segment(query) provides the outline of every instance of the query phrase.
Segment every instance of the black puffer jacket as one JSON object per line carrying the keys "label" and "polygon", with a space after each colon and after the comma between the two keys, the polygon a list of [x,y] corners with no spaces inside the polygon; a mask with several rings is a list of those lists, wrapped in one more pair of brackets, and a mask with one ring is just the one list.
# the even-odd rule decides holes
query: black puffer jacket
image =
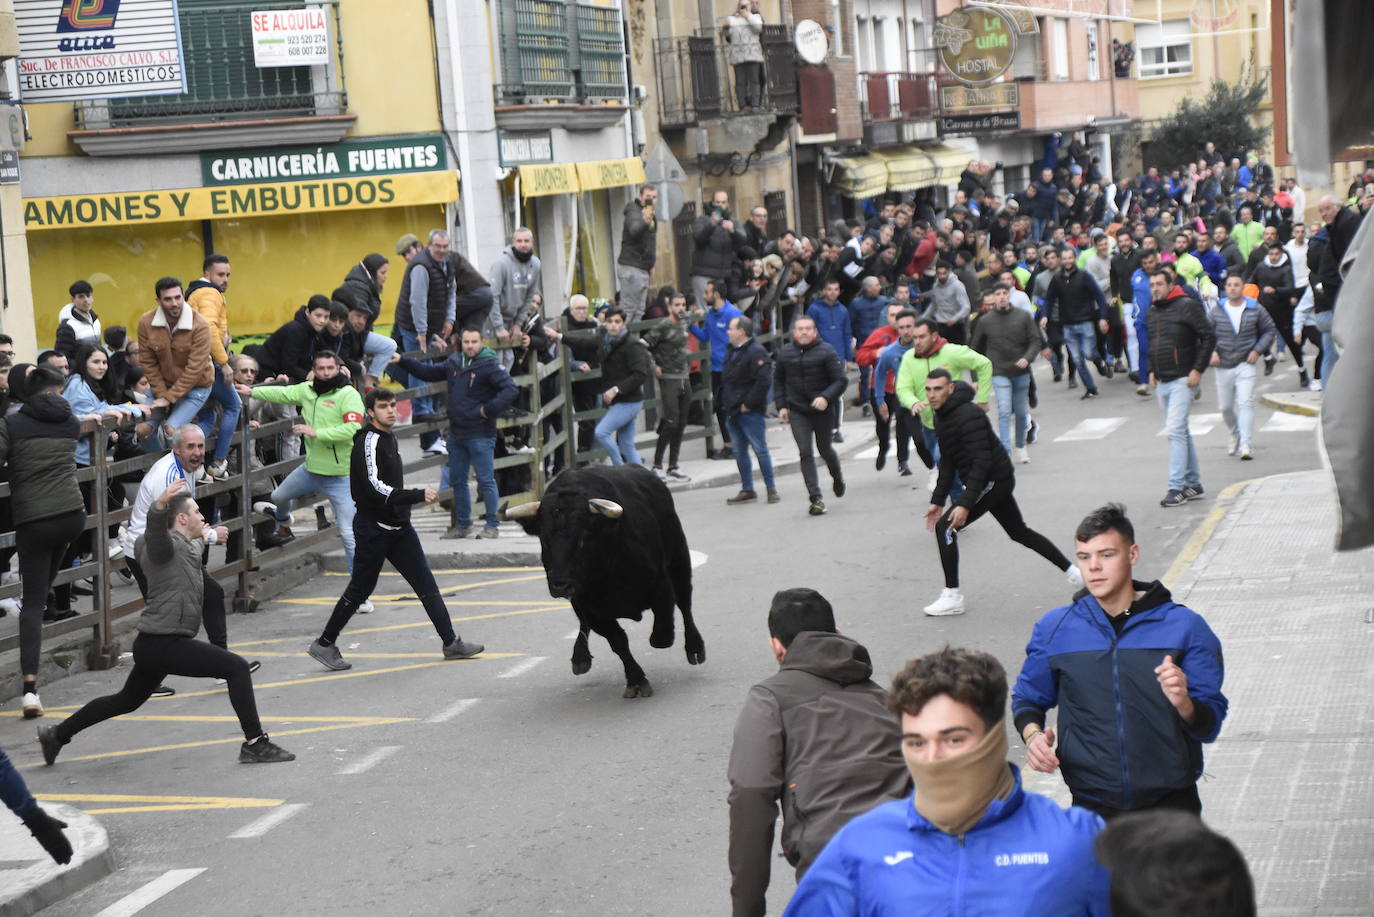
{"label": "black puffer jacket", "polygon": [[826,398],[831,406],[843,395],[847,382],[843,364],[833,347],[819,338],[803,348],[794,341],[789,341],[778,356],[774,375],[775,403],[779,410],[786,409],[812,415],[822,413],[813,408],[811,402],[818,396]]}
{"label": "black puffer jacket", "polygon": [[720,402],[726,414],[732,416],[740,413],[741,407],[747,406],[749,411],[762,414],[766,410],[768,388],[772,378],[772,359],[766,348],[751,337],[741,347],[729,347],[723,362]]}
{"label": "black puffer jacket", "polygon": [[302,306],[297,311],[293,319],[280,327],[252,354],[260,364],[259,378],[265,379],[271,375],[286,374],[292,384],[305,381],[312,368],[314,352],[320,348],[320,336],[310,324],[306,316],[306,307]]}
{"label": "black puffer jacket", "polygon": [[84,509],[84,503],[77,483],[75,454],[80,427],[67,401],[56,394],[38,394],[30,397],[17,412],[0,421],[0,463],[7,464],[12,491],[11,504],[14,524],[19,525]]}
{"label": "black puffer jacket", "polygon": [[343,282],[343,286],[353,293],[356,302],[367,307],[369,314],[367,327],[370,331],[373,324],[379,316],[381,309],[380,288],[376,285],[375,280],[361,261],[350,269]]}
{"label": "black puffer jacket", "polygon": [[646,271],[652,271],[656,260],[656,239],[657,219],[652,226],[643,218],[643,205],[640,200],[634,199],[627,203],[623,211],[623,226],[618,263]]}
{"label": "black puffer jacket", "polygon": [[1187,296],[1179,285],[1175,285],[1163,300],[1154,301],[1147,314],[1149,370],[1161,382],[1172,381],[1187,375],[1194,370],[1205,373],[1216,345],[1215,332],[1201,304]]}
{"label": "black puffer jacket", "polygon": [[745,244],[745,235],[736,224],[733,233],[723,226],[724,220],[733,220],[727,210],[720,223],[713,223],[709,215],[704,214],[697,217],[693,225],[693,236],[694,248],[690,274],[720,280],[726,279],[736,258],[736,250]]}
{"label": "black puffer jacket", "polygon": [[642,402],[644,396],[643,387],[653,372],[653,362],[646,347],[633,335],[626,331],[619,340],[611,340],[603,331],[601,353],[601,391],[605,392],[614,387],[618,389],[611,404]]}
{"label": "black puffer jacket", "polygon": [[973,402],[975,391],[967,382],[957,381],[949,398],[941,408],[935,411],[935,430],[940,450],[939,481],[930,499],[932,504],[943,505],[957,474],[965,486],[964,492],[954,504],[971,508],[988,487],[1001,483],[1014,484],[1014,471],[1007,452],[1003,447],[985,412]]}
{"label": "black puffer jacket", "polygon": [[[1286,252],[1277,264],[1271,264],[1266,257],[1260,261],[1252,275],[1251,280],[1260,290],[1259,303],[1272,312],[1277,311],[1282,313],[1293,309],[1292,297],[1296,294],[1292,265]],[[1266,287],[1274,288],[1274,293],[1270,294],[1264,292]]]}

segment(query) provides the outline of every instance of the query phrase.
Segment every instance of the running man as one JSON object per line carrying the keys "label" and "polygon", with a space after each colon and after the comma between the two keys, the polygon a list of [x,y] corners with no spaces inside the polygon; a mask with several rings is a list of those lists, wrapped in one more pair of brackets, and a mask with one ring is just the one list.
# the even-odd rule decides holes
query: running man
{"label": "running man", "polygon": [[422,502],[435,503],[439,493],[433,489],[403,489],[403,467],[395,437],[391,432],[398,416],[393,392],[379,387],[369,391],[365,401],[367,424],[355,434],[350,465],[350,487],[358,509],[353,521],[356,551],[351,578],[320,637],[308,647],[309,655],[333,671],[351,669],[335,643],[355,612],[375,589],[383,563],[389,560],[419,598],[442,641],[444,659],[468,659],[483,652],[484,645],[465,642],[454,633],[449,614],[410,519],[410,506]]}
{"label": "running man", "polygon": [[95,699],[57,725],[37,728],[45,764],[52,766],[61,750],[79,732],[101,722],[140,709],[168,674],[196,677],[222,677],[227,680],[229,699],[238,717],[245,739],[239,750],[239,763],[270,763],[294,761],[295,755],[272,743],[262,728],[256,709],[249,663],[234,653],[195,638],[200,629],[204,594],[203,553],[206,522],[188,491],[186,478],[178,478],[156,499],[148,511],[146,531],[136,544],[137,559],[147,578],[147,603],[138,624],[138,634],[133,644],[134,666],[120,692]]}

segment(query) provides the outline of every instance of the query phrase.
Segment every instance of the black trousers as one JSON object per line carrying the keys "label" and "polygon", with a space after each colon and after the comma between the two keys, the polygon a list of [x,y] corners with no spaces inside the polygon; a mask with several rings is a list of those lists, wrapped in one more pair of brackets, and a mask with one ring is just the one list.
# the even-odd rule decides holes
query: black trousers
{"label": "black trousers", "polygon": [[47,605],[49,591],[70,545],[79,538],[87,516],[83,510],[77,509],[63,514],[20,524],[16,530],[22,593],[20,623],[20,674],[36,676],[40,659],[43,615]]}
{"label": "black trousers", "polygon": [[658,438],[656,443],[653,463],[656,467],[662,465],[665,449],[668,451],[669,467],[674,468],[678,466],[681,445],[692,392],[689,379],[665,379],[659,380],[661,408],[661,418],[657,430]]}
{"label": "black trousers", "polygon": [[799,451],[800,467],[809,498],[815,499],[821,496],[814,454],[818,452],[826,464],[833,481],[843,480],[838,457],[832,445],[833,415],[830,410],[818,413],[805,413],[795,410],[789,410],[789,425]]}
{"label": "black trousers", "polygon": [[[203,596],[202,619],[207,638],[211,644],[222,649],[227,648],[226,602],[223,587],[207,571],[203,571]],[[147,584],[146,575],[136,560],[132,558],[126,558],[127,567],[133,576],[143,597],[147,599]]]}
{"label": "black trousers", "polygon": [[883,395],[883,404],[888,408],[889,418],[884,421],[877,411],[873,412],[880,453],[884,455],[888,452],[892,436],[892,426],[896,428],[896,454],[898,462],[902,464],[908,463],[910,455],[910,445],[914,440],[918,452],[928,467],[933,464],[926,453],[923,439],[917,434],[913,434],[911,422],[920,423],[901,405],[894,392]]}
{"label": "black trousers", "polygon": [[723,371],[711,370],[713,410],[721,440],[724,448],[730,447],[729,433],[725,423],[726,415],[722,407],[721,396],[723,384]]}
{"label": "black trousers", "polygon": [[256,708],[249,665],[243,658],[222,648],[189,637],[140,633],[133,643],[134,666],[120,691],[91,701],[57,726],[57,735],[64,744],[76,734],[100,722],[138,710],[168,674],[196,677],[226,678],[229,697],[246,740],[254,740],[263,733]]}
{"label": "black trousers", "polygon": [[[1035,551],[1062,571],[1068,571],[1070,562],[1049,539],[1026,526],[1012,493],[1015,482],[999,482],[986,490],[969,510],[964,528],[985,514],[991,514],[1012,540]],[[954,508],[952,504],[936,523],[935,534],[947,588],[956,589],[959,585],[959,557],[957,533],[950,530],[949,518]]]}
{"label": "black trousers", "polygon": [[762,106],[764,82],[764,63],[751,61],[734,64],[735,85],[738,110],[756,109]]}
{"label": "black trousers", "polygon": [[1185,811],[1200,815],[1202,809],[1196,783],[1186,788],[1173,791],[1150,805],[1130,810],[1117,809],[1074,795],[1071,804],[1095,812],[1108,821],[1129,811],[1142,811],[1159,809],[1178,810]]}
{"label": "black trousers", "polygon": [[[1301,341],[1294,338],[1292,329],[1294,309],[1291,305],[1277,305],[1269,304],[1264,306],[1277,327],[1278,339],[1292,354],[1296,363],[1301,370],[1305,368]],[[1279,348],[1274,348],[1273,353],[1277,356]]]}
{"label": "black trousers", "polygon": [[948,325],[943,322],[939,322],[939,333],[950,343],[965,345],[968,340],[968,321],[967,319]]}
{"label": "black trousers", "polygon": [[423,548],[414,527],[408,523],[393,530],[384,528],[371,517],[359,511],[353,521],[355,544],[353,572],[322,633],[322,643],[331,644],[336,641],[361,603],[374,592],[383,564],[389,561],[415,592],[430,618],[440,639],[447,645],[456,639],[448,611],[427,562]]}

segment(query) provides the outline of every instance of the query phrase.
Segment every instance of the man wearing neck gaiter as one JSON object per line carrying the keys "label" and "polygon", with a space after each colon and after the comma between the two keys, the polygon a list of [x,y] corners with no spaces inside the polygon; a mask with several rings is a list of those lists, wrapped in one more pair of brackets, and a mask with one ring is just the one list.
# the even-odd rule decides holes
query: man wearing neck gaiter
{"label": "man wearing neck gaiter", "polygon": [[910,661],[894,681],[888,696],[888,708],[900,717],[903,753],[917,787],[913,799],[886,803],[851,821],[830,842],[800,884],[783,917],[859,917],[916,917],[951,914],[1033,915],[1037,917],[1108,916],[1108,876],[1093,858],[1093,841],[1104,822],[1084,809],[1064,809],[1048,798],[1022,788],[1019,769],[1006,761],[1008,743],[1004,718],[1008,687],[1005,672],[995,658],[985,653],[947,647],[942,651]]}

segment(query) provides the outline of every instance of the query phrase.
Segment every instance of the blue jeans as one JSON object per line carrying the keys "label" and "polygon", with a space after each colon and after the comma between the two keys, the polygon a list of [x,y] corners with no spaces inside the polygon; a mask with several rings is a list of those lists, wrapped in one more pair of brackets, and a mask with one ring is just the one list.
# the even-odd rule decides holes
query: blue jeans
{"label": "blue jeans", "polygon": [[469,467],[475,472],[478,488],[485,510],[483,518],[486,528],[498,528],[497,514],[499,497],[493,464],[494,460],[495,437],[482,437],[460,438],[450,434],[447,439],[449,479],[453,486],[455,507],[457,516],[456,523],[459,528],[466,528],[472,524],[472,502],[467,483]]}
{"label": "blue jeans", "polygon": [[381,379],[388,365],[391,355],[395,353],[397,348],[394,339],[369,331],[364,342],[364,354],[372,359],[368,361],[367,371],[370,376],[376,379]]}
{"label": "blue jeans", "polygon": [[[173,404],[167,417],[161,421],[161,426],[169,427],[174,431],[184,425],[194,422],[201,411],[212,390],[210,386],[191,388],[181,399]],[[164,452],[170,448],[170,436],[164,446],[160,436],[150,436],[141,443],[147,452]]]}
{"label": "blue jeans", "polygon": [[1320,370],[1322,391],[1325,391],[1329,384],[1330,374],[1337,362],[1339,355],[1336,348],[1332,331],[1334,316],[1334,310],[1323,312],[1312,312],[1312,322],[1321,335],[1322,359]]}
{"label": "blue jeans", "polygon": [[222,405],[216,434],[214,438],[214,448],[210,461],[218,462],[226,459],[231,443],[231,439],[236,430],[241,410],[241,402],[237,392],[232,385],[224,380],[217,365],[215,371],[215,381],[209,390],[209,397],[196,418],[196,422],[203,432],[208,443],[216,426],[214,408],[209,402],[214,401]]}
{"label": "blue jeans", "polygon": [[1027,373],[1019,376],[1011,377],[993,375],[992,383],[997,399],[999,427],[999,437],[1004,448],[1011,452],[1011,441],[1009,436],[1013,411],[1015,415],[1015,447],[1020,448],[1026,446],[1026,436],[1029,423],[1029,394],[1031,375]]}
{"label": "blue jeans", "polygon": [[[936,431],[932,428],[926,427],[919,419],[913,417],[913,425],[918,426],[928,451],[937,468],[939,467],[940,453]],[[961,496],[965,489],[960,478],[956,473],[949,495],[950,501],[955,501]]]}
{"label": "blue jeans", "polygon": [[1088,362],[1097,359],[1096,330],[1093,322],[1076,322],[1062,325],[1062,332],[1065,345],[1073,365],[1079,374],[1086,389],[1090,392],[1097,392],[1097,387],[1088,371]]}
{"label": "blue jeans", "polygon": [[596,425],[594,432],[594,437],[598,444],[606,450],[613,465],[621,465],[626,463],[643,464],[635,446],[636,421],[643,402],[614,403],[608,407],[606,413]]}
{"label": "blue jeans", "polygon": [[743,412],[727,416],[726,422],[735,453],[742,490],[753,491],[752,459],[748,451],[751,447],[757,456],[765,487],[769,491],[776,490],[770,453],[766,441],[766,422],[763,414],[755,412]]}
{"label": "blue jeans", "polygon": [[1170,449],[1169,456],[1168,490],[1181,490],[1187,486],[1201,486],[1197,456],[1189,428],[1189,418],[1193,397],[1193,390],[1188,386],[1186,376],[1167,382],[1158,382],[1157,395],[1160,407],[1165,416],[1165,430],[1168,436]]}
{"label": "blue jeans", "polygon": [[357,508],[352,497],[349,475],[325,475],[311,472],[303,465],[293,469],[268,498],[276,507],[275,518],[283,524],[290,520],[290,505],[292,500],[313,493],[322,493],[328,498],[334,513],[334,521],[343,542],[348,570],[352,572],[355,541],[353,521]]}
{"label": "blue jeans", "polygon": [[[412,417],[432,413],[433,409],[433,400],[431,396],[423,396],[412,399],[411,403]],[[402,343],[402,351],[408,353],[417,351],[422,349],[421,343],[414,332],[401,329]],[[415,376],[408,376],[407,387],[414,388],[429,385],[427,381]]]}

